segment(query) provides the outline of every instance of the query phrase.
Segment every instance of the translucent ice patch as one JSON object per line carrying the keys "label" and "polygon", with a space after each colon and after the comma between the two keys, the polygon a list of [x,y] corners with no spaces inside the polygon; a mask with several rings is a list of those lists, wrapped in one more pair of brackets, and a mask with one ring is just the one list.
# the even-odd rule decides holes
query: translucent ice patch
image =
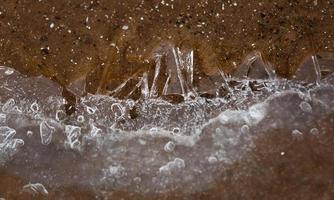
{"label": "translucent ice patch", "polygon": [[65,132],[66,136],[65,145],[67,148],[73,149],[80,150],[81,146],[80,138],[81,134],[81,128],[76,126],[68,125],[66,125],[65,128]]}
{"label": "translucent ice patch", "polygon": [[167,143],[166,144],[164,147],[164,150],[167,152],[173,152],[175,148],[175,143],[171,141],[170,141]]}
{"label": "translucent ice patch", "polygon": [[[25,189],[35,194],[44,194],[47,187],[50,193],[61,190],[61,186],[70,185],[91,189],[103,196],[105,191],[124,190],[130,193],[151,194],[174,192],[181,188],[183,193],[193,193],[206,190],[213,181],[224,174],[224,170],[245,158],[255,149],[256,141],[275,130],[287,129],[292,141],[302,142],[306,138],[311,136],[316,139],[327,131],[315,123],[320,118],[334,113],[334,76],[329,74],[319,79],[317,84],[306,84],[302,81],[283,79],[275,76],[269,64],[265,62],[259,53],[254,53],[249,56],[238,71],[231,75],[221,74],[218,86],[213,87],[215,95],[209,98],[201,96],[202,89],[196,87],[193,64],[193,51],[180,49],[172,46],[164,46],[155,53],[155,68],[136,77],[131,77],[112,92],[110,96],[88,94],[82,97],[77,96],[74,105],[74,113],[65,112],[68,101],[62,97],[62,87],[48,79],[41,77],[27,77],[8,67],[0,67],[0,91],[2,95],[0,105],[0,162],[2,166],[9,165],[9,169],[15,169],[15,176],[24,180],[33,180],[38,183],[43,183],[44,188],[37,184],[28,184]],[[168,95],[177,94],[183,97],[182,101],[172,102],[164,98],[163,94]],[[141,93],[138,99],[130,98],[137,92]],[[127,98],[119,98],[121,94],[126,94]],[[167,57],[169,65],[165,66]]]}
{"label": "translucent ice patch", "polygon": [[22,139],[14,138],[14,137],[16,134],[16,130],[13,129],[7,126],[0,126],[0,166],[17,153],[22,146],[24,145],[24,141]]}
{"label": "translucent ice patch", "polygon": [[40,124],[40,131],[41,143],[45,145],[46,145],[50,144],[52,140],[52,136],[55,131],[55,128],[50,125],[45,121],[42,121]]}
{"label": "translucent ice patch", "polygon": [[312,108],[310,104],[304,101],[299,104],[300,109],[304,111],[305,112],[312,112]]}
{"label": "translucent ice patch", "polygon": [[244,61],[238,69],[234,72],[233,76],[237,78],[261,79],[274,79],[276,75],[275,76],[275,71],[273,70],[271,65],[263,60],[262,57],[261,53],[256,51],[248,55],[244,60]]}
{"label": "translucent ice patch", "polygon": [[306,58],[299,68],[298,68],[294,77],[295,80],[301,81],[305,83],[313,83],[315,82],[319,84],[321,79],[325,78],[332,74],[334,71],[334,54],[330,53],[320,53],[320,54],[310,56],[310,57]]}
{"label": "translucent ice patch", "polygon": [[160,173],[165,174],[167,175],[180,170],[184,169],[186,165],[185,166],[185,161],[183,159],[179,158],[175,158],[174,160],[169,162],[165,165],[160,167],[159,170]]}

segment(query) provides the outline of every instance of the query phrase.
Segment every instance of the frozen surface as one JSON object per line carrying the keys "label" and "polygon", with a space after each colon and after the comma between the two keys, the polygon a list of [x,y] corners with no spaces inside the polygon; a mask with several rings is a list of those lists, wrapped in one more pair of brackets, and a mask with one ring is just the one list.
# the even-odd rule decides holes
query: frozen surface
{"label": "frozen surface", "polygon": [[[306,64],[297,72],[295,81],[278,78],[269,64],[264,62],[258,52],[252,53],[232,76],[222,74],[215,90],[216,97],[210,99],[199,96],[204,91],[195,85],[196,78],[193,73],[193,51],[182,51],[177,48],[164,46],[155,53],[156,67],[153,72],[145,72],[142,76],[130,78],[136,80],[133,90],[139,90],[141,98],[132,100],[130,90],[126,99],[120,99],[116,97],[130,81],[125,82],[110,93],[114,96],[88,95],[77,99],[76,110],[72,115],[67,115],[65,109],[65,100],[62,96],[62,88],[50,80],[43,77],[27,77],[9,67],[0,67],[1,94],[0,113],[0,166],[16,168],[15,175],[27,183],[22,189],[26,195],[46,195],[64,185],[76,185],[94,190],[100,196],[106,191],[126,190],[131,193],[154,194],[177,191],[181,188],[183,193],[194,193],[204,190],[229,166],[246,156],[248,152],[255,148],[254,141],[272,129],[290,129],[292,138],[299,140],[306,134],[316,136],[322,133],[321,127],[308,128],[305,124],[317,118],[334,113],[334,77],[331,73],[321,76],[320,69],[332,70],[334,65],[329,66],[331,59],[317,61],[314,65]],[[163,95],[182,95],[184,101],[174,104],[164,100]],[[305,73],[305,66],[309,66],[307,73],[311,76],[303,80],[299,73]],[[162,69],[161,61],[162,57],[167,57],[167,68]],[[165,82],[164,87],[159,89],[159,81]]]}

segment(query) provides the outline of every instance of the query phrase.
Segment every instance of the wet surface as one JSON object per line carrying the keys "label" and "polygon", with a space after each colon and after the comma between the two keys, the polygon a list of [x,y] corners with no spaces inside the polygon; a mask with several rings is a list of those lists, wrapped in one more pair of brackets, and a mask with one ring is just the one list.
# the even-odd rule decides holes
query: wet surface
{"label": "wet surface", "polygon": [[0,198],[9,199],[327,199],[334,199],[334,124],[334,39],[334,5],[332,1],[224,1],[68,1],[33,1],[25,0],[11,1],[3,0],[0,7],[0,95]]}

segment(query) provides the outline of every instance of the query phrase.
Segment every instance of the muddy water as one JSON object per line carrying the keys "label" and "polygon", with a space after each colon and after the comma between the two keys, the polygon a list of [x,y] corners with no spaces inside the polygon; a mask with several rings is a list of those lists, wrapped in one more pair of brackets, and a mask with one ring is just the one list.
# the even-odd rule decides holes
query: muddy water
{"label": "muddy water", "polygon": [[[330,75],[333,71],[334,31],[333,20],[334,6],[332,1],[253,1],[67,1],[3,1],[0,5],[0,56],[1,68],[1,134],[7,134],[1,139],[0,198],[13,199],[237,199],[332,199],[334,174],[333,165],[333,79]],[[291,82],[280,77],[291,78]],[[90,94],[103,94],[109,97]]]}

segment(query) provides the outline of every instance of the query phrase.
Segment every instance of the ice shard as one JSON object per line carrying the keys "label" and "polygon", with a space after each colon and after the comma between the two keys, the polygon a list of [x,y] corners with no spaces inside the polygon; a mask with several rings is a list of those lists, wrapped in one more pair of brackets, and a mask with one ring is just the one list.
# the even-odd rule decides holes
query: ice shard
{"label": "ice shard", "polygon": [[297,70],[294,77],[295,80],[300,81],[306,83],[320,83],[320,80],[327,77],[327,76],[332,74],[334,71],[334,54],[328,53],[320,53],[316,55],[313,55],[305,59],[304,61]]}
{"label": "ice shard", "polygon": [[[168,44],[164,44],[155,50],[153,57],[155,64],[154,68],[150,71],[145,72],[140,75],[136,74],[121,84],[114,90],[108,93],[115,97],[120,97],[122,92],[126,91],[129,93],[124,97],[131,98],[132,94],[139,90],[142,96],[146,98],[155,98],[168,95],[180,95],[185,98],[196,95],[196,92],[194,88],[194,63],[193,59],[194,54],[192,50],[182,50],[179,48]],[[132,88],[129,91],[128,87]],[[161,84],[164,87],[160,87]]]}
{"label": "ice shard", "polygon": [[233,74],[234,77],[237,78],[262,79],[274,79],[276,75],[270,63],[264,61],[260,52],[255,51],[246,57],[241,65]]}

